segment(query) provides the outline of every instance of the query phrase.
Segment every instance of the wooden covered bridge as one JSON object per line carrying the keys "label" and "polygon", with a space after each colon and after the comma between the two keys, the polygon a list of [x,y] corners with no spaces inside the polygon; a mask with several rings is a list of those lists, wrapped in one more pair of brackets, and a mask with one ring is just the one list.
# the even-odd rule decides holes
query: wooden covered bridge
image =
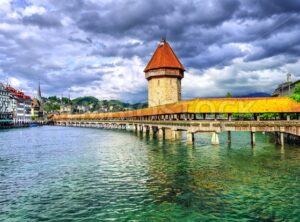
{"label": "wooden covered bridge", "polygon": [[143,109],[120,112],[97,113],[66,115],[56,115],[52,117],[55,125],[64,126],[101,128],[115,128],[130,129],[163,139],[168,139],[177,140],[179,136],[179,131],[186,131],[187,143],[194,143],[194,133],[208,132],[212,134],[211,144],[219,144],[218,134],[225,131],[228,132],[228,142],[231,142],[231,132],[240,131],[246,131],[250,132],[250,139],[252,144],[255,145],[255,132],[273,132],[279,135],[279,143],[284,144],[284,134],[300,136],[300,123],[299,119],[300,107],[300,103],[286,97],[277,97],[275,98],[231,98],[209,99],[198,99],[176,102],[176,103],[152,107]]}

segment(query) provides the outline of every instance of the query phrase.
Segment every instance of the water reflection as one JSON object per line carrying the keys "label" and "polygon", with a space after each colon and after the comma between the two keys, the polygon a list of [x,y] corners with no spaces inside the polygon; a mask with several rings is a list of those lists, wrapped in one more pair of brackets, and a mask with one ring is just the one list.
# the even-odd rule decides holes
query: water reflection
{"label": "water reflection", "polygon": [[[280,190],[282,177],[291,179],[295,178],[295,170],[291,174],[287,174],[285,166],[276,161],[277,157],[284,161],[285,151],[284,147],[279,149],[275,146],[264,142],[271,140],[264,134],[258,136],[258,142],[255,147],[244,143],[242,147],[237,147],[241,142],[229,144],[222,146],[212,146],[208,144],[209,140],[204,144],[189,146],[182,142],[173,142],[158,143],[154,140],[150,146],[157,147],[149,151],[148,154],[150,175],[155,183],[149,183],[148,187],[158,203],[170,202],[178,204],[187,208],[220,216],[224,214],[229,215],[237,214],[250,218],[254,220],[263,219],[271,220],[275,218],[274,212],[283,208],[275,205],[269,208],[268,202],[274,203],[273,196],[281,195],[282,202],[289,204],[284,198],[289,196],[277,191]],[[176,154],[176,158],[169,157]],[[299,156],[299,149],[296,154]],[[298,188],[296,192],[300,192]]]}

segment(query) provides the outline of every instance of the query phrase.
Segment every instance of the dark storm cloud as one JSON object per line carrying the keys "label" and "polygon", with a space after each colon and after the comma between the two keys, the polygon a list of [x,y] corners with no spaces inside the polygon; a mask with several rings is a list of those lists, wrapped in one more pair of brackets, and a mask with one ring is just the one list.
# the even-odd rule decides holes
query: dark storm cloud
{"label": "dark storm cloud", "polygon": [[40,27],[41,28],[53,28],[62,26],[60,19],[57,15],[53,14],[44,14],[40,15],[38,14],[34,14],[34,15],[22,17],[24,18],[22,20],[25,25],[36,25]]}
{"label": "dark storm cloud", "polygon": [[235,47],[231,46],[225,46],[221,47],[213,47],[195,57],[191,57],[190,59],[186,59],[187,63],[186,66],[194,68],[198,68],[205,69],[214,66],[217,68],[222,68],[226,65],[230,64],[234,58],[242,56],[244,53],[239,49]]}
{"label": "dark storm cloud", "polygon": [[106,57],[114,57],[116,56],[126,58],[130,58],[134,56],[138,56],[143,57],[152,49],[147,45],[138,42],[130,43],[126,42],[121,44],[116,42],[116,43],[107,46],[107,45],[99,43],[95,43],[95,48],[92,52],[91,55],[98,55]]}
{"label": "dark storm cloud", "polygon": [[107,5],[100,11],[96,8],[92,10],[84,11],[81,13],[79,19],[77,23],[80,28],[86,31],[96,33],[115,34],[121,34],[135,28],[140,28],[144,29],[145,26],[152,25],[150,20],[155,17],[159,18],[161,16],[168,13],[169,10],[172,11],[174,7],[170,2],[166,1],[165,2],[156,0],[154,1],[124,1],[114,2]]}
{"label": "dark storm cloud", "polygon": [[269,17],[276,14],[280,14],[287,13],[287,14],[294,13],[299,13],[300,8],[300,4],[298,0],[283,0],[285,1],[279,0],[243,0],[242,2],[243,4],[238,14],[239,16],[247,18],[247,17],[258,18],[264,18]]}
{"label": "dark storm cloud", "polygon": [[[193,1],[183,1],[175,2],[170,0],[162,1],[158,0],[150,1],[127,1],[117,1],[102,7],[100,11],[96,6],[94,9],[89,8],[81,13],[77,21],[78,27],[86,31],[94,33],[101,33],[117,35],[121,35],[125,34],[145,39],[157,39],[157,35],[171,35],[175,40],[177,36],[187,28],[191,26],[215,26],[232,17],[233,13],[238,9],[239,2],[234,0],[227,0],[219,1],[213,0],[209,2]],[[145,35],[144,37],[136,35],[141,31]]]}
{"label": "dark storm cloud", "polygon": [[299,56],[300,54],[300,30],[298,29],[299,30],[295,30],[288,33],[281,33],[277,35],[275,35],[266,40],[260,40],[252,44],[258,48],[258,49],[254,51],[255,52],[246,57],[245,61],[252,61],[261,59],[274,56],[280,54],[286,54],[292,56]]}
{"label": "dark storm cloud", "polygon": [[[31,87],[35,86],[39,78],[44,84],[44,88],[48,94],[56,93],[73,87],[73,92],[83,92],[83,87],[88,87],[96,92],[97,86],[107,89],[103,86],[104,81],[116,81],[108,77],[112,75],[120,79],[115,85],[111,84],[111,93],[123,99],[127,98],[141,100],[146,97],[146,88],[131,89],[130,86],[136,82],[141,81],[136,87],[146,87],[143,81],[136,78],[143,78],[143,68],[149,59],[162,36],[166,36],[174,50],[188,71],[196,70],[197,75],[204,75],[209,69],[214,68],[218,70],[235,67],[235,71],[215,80],[216,87],[226,87],[225,91],[235,90],[240,93],[257,89],[264,86],[254,87],[253,81],[261,81],[267,88],[276,82],[263,83],[258,72],[283,70],[285,65],[299,62],[300,46],[300,0],[212,0],[208,1],[188,0],[176,1],[170,0],[136,1],[132,0],[108,1],[72,0],[65,1],[57,0],[25,0],[10,1],[11,9],[0,5],[0,79],[5,75],[26,80]],[[41,7],[43,11],[38,11],[32,6]],[[140,70],[140,76],[135,74],[136,70]],[[300,73],[294,73],[296,77]],[[137,64],[142,67],[137,68]]]}

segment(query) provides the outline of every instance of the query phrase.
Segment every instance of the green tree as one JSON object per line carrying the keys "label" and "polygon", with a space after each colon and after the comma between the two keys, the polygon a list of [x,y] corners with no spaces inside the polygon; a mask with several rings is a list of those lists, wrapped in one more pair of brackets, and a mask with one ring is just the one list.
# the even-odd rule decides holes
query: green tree
{"label": "green tree", "polygon": [[47,102],[44,106],[45,111],[47,112],[58,111],[60,109],[60,105],[58,104],[48,103]]}
{"label": "green tree", "polygon": [[66,97],[62,97],[62,100],[63,104],[71,104],[71,100],[70,99]]}
{"label": "green tree", "polygon": [[292,99],[298,102],[300,102],[300,83],[299,83],[297,84],[296,85],[294,91],[294,93],[289,97]]}
{"label": "green tree", "polygon": [[298,102],[300,102],[300,94],[294,94],[290,96],[290,98]]}
{"label": "green tree", "polygon": [[296,84],[294,91],[294,94],[300,95],[300,83]]}
{"label": "green tree", "polygon": [[55,102],[59,103],[60,101],[60,99],[58,97],[54,96],[50,96],[49,98],[48,96],[48,100],[52,103],[56,103]]}
{"label": "green tree", "polygon": [[232,94],[229,92],[228,91],[225,97],[228,98],[232,98]]}
{"label": "green tree", "polygon": [[73,100],[72,101],[74,105],[87,105],[94,104],[94,105],[98,103],[100,101],[96,98],[91,96],[87,96],[83,97],[80,97]]}

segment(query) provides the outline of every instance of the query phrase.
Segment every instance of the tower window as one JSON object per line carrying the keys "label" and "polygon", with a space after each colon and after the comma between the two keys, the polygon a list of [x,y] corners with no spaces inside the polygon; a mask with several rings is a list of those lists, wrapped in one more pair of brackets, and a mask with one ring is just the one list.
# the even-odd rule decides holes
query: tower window
{"label": "tower window", "polygon": [[160,84],[160,80],[158,80],[158,87]]}

